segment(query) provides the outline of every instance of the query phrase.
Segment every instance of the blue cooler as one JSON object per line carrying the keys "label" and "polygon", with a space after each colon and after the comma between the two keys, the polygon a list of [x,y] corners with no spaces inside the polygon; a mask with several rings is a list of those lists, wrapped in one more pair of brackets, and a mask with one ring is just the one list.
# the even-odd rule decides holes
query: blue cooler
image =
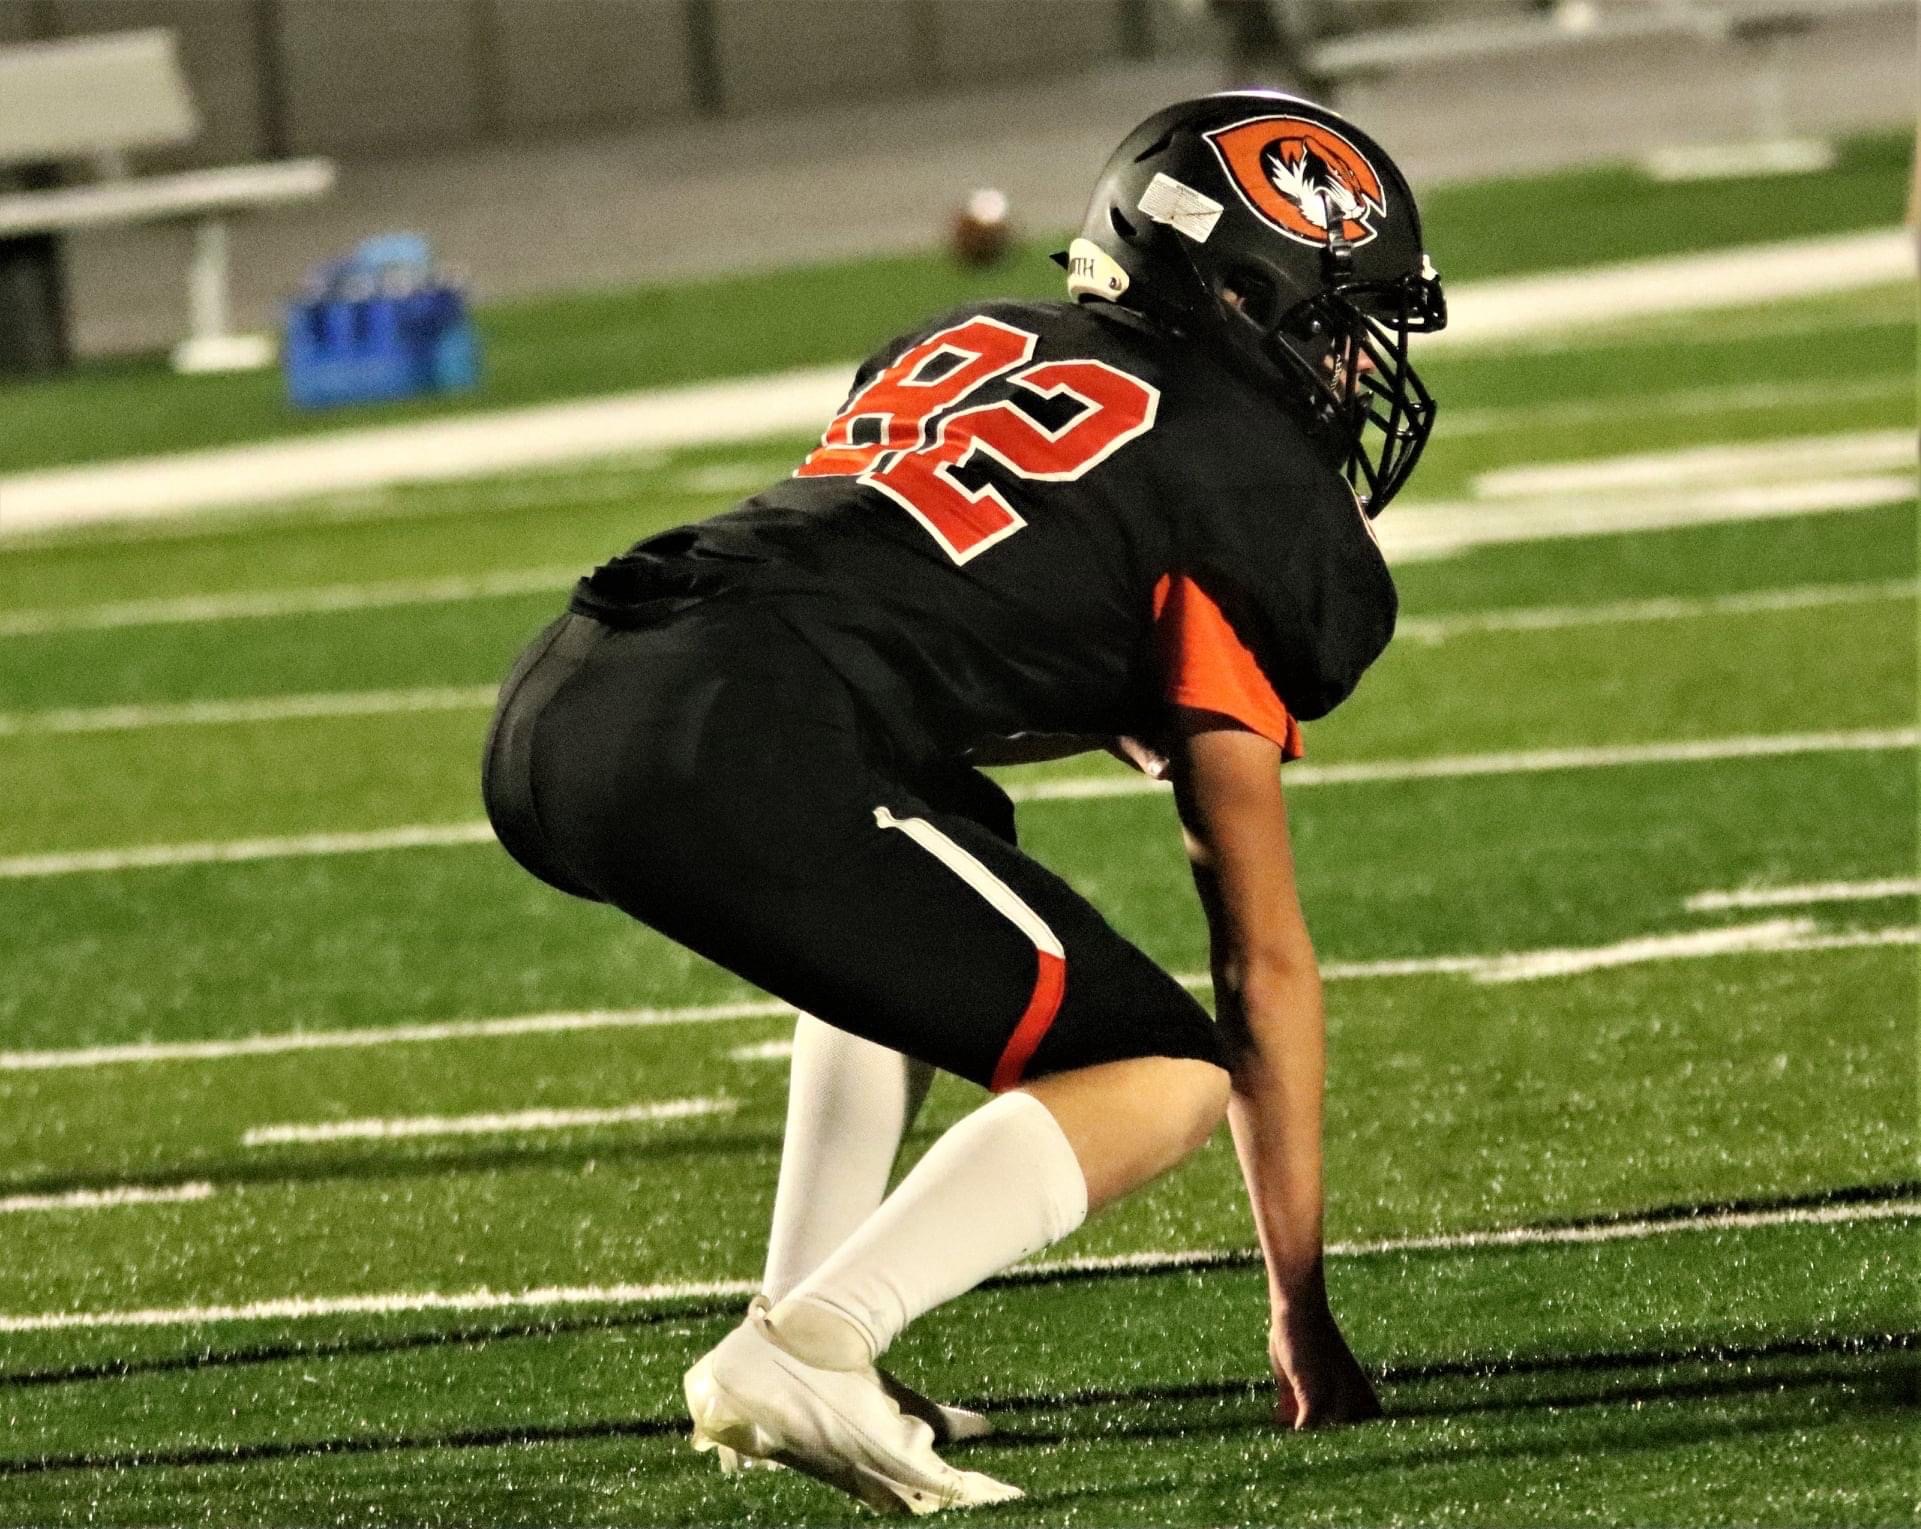
{"label": "blue cooler", "polygon": [[414,234],[390,234],[367,239],[349,256],[314,269],[302,297],[287,306],[282,354],[289,398],[297,407],[316,408],[470,389],[479,381],[479,347],[465,293],[435,269],[426,239]]}

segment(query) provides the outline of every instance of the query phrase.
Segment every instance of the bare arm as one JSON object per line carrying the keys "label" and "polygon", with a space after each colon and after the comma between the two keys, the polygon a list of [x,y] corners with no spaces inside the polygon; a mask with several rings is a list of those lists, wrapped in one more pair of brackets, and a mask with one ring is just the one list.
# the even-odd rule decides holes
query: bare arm
{"label": "bare arm", "polygon": [[1280,1387],[1277,1417],[1300,1427],[1376,1416],[1380,1408],[1328,1309],[1322,1274],[1322,1123],[1324,1028],[1320,977],[1296,890],[1276,744],[1211,713],[1185,712],[1175,782],[1190,861],[1210,928],[1212,973],[1233,1082],[1229,1119],[1269,1278],[1270,1352]]}

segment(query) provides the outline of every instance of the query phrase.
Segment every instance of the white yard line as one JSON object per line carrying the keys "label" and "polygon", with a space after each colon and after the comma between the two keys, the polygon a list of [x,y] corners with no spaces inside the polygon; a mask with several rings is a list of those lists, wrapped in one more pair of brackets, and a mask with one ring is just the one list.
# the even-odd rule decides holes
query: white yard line
{"label": "white yard line", "polygon": [[[432,490],[436,485],[388,485],[333,494],[305,502],[301,508],[333,524],[412,518],[435,512],[452,513],[615,501],[648,491],[654,482],[669,492],[736,495],[774,482],[787,475],[792,459],[738,460],[663,473],[665,458],[656,453],[597,459],[577,464],[570,470],[538,470],[454,485],[459,498],[437,504],[402,489]],[[1913,393],[1911,373],[1886,373],[1785,383],[1768,382],[1688,388],[1661,393],[1638,392],[1625,397],[1453,411],[1446,416],[1446,437],[1536,432],[1548,428],[1598,424],[1661,416],[1725,418],[1731,414],[1807,406],[1864,403]],[[280,506],[268,505],[154,521],[104,522],[86,545],[160,541],[220,533],[256,535],[263,517],[284,513]],[[9,536],[0,519],[0,552],[35,548],[60,528]],[[1410,496],[1403,509],[1420,503]]]}
{"label": "white yard line", "polygon": [[[618,501],[657,486],[671,493],[738,495],[777,481],[793,466],[791,459],[744,459],[671,470],[660,453],[638,453],[583,461],[565,469],[539,469],[447,485],[395,483],[331,494],[303,502],[302,509],[338,523],[414,518],[439,510],[451,513]],[[1882,373],[1839,379],[1704,386],[1608,398],[1452,411],[1445,418],[1448,439],[1615,422],[1650,416],[1716,417],[1805,406],[1868,402],[1913,392],[1908,373]],[[264,504],[167,519],[103,522],[86,544],[159,541],[221,533],[256,535],[263,517],[284,513],[279,506]],[[10,536],[0,515],[0,550],[31,549],[62,530],[56,526]],[[439,505],[420,494],[438,488],[457,490],[458,498]],[[1649,344],[1645,337],[1619,343]],[[1558,342],[1556,349],[1581,348]]]}
{"label": "white yard line", "polygon": [[[1856,751],[1890,751],[1921,746],[1921,726],[1828,733],[1750,735],[1713,739],[1570,748],[1326,765],[1299,763],[1286,766],[1282,775],[1289,789],[1364,783],[1390,783],[1421,779],[1457,778]],[[1009,795],[1017,802],[1073,801],[1168,793],[1169,785],[1137,774],[1110,774],[1091,777],[1072,777],[1009,787]]]}
{"label": "white yard line", "polygon": [[755,493],[786,477],[795,464],[791,462],[772,464],[765,462],[743,461],[727,463],[717,463],[690,469],[679,475],[676,481],[684,491],[735,497]]}
{"label": "white yard line", "polygon": [[[1491,958],[1483,955],[1443,955],[1427,957],[1404,957],[1355,962],[1326,962],[1319,967],[1319,975],[1324,982],[1390,979],[1439,975],[1473,976],[1485,967]],[[1212,989],[1211,973],[1177,974],[1176,981],[1191,991],[1204,992]]]}
{"label": "white yard line", "polygon": [[727,1056],[729,1060],[746,1063],[777,1062],[790,1060],[794,1050],[792,1040],[777,1040],[761,1043],[738,1046],[728,1049]]}
{"label": "white yard line", "polygon": [[463,1115],[365,1119],[310,1123],[282,1123],[249,1128],[243,1133],[242,1144],[248,1147],[297,1144],[320,1144],[352,1140],[387,1140],[550,1131],[681,1119],[732,1112],[738,1104],[732,1099],[699,1097],[607,1108],[536,1109]]}
{"label": "white yard line", "polygon": [[[1406,503],[1376,528],[1391,559],[1404,560],[1445,556],[1481,545],[1636,532],[1784,516],[1868,509],[1915,498],[1916,441],[1910,432],[1890,431],[1796,438],[1749,447],[1713,447],[1501,470],[1477,479],[1477,499]],[[23,609],[0,614],[0,639],[72,632],[328,614],[563,593],[585,569],[574,566],[547,566],[424,579],[403,579]]]}
{"label": "white yard line", "polygon": [[1702,597],[1671,597],[1581,605],[1513,608],[1401,619],[1396,628],[1396,638],[1435,644],[1457,637],[1484,633],[1546,631],[1604,625],[1622,625],[1714,617],[1772,613],[1914,598],[1921,590],[1921,581],[1903,579],[1849,584],[1799,586]]}
{"label": "white yard line", "polygon": [[1749,306],[1915,280],[1913,238],[1898,229],[1790,241],[1711,253],[1649,259],[1571,272],[1558,272],[1465,285],[1449,293],[1449,327],[1430,342],[1448,348],[1495,343],[1524,336],[1573,331],[1597,325],[1677,313]]}
{"label": "white yard line", "polygon": [[566,1012],[322,1031],[277,1032],[217,1040],[133,1043],[61,1049],[0,1052],[0,1072],[53,1070],[258,1057],[387,1046],[567,1034],[592,1031],[720,1022],[792,1015],[792,1007],[774,1000],[761,999],[678,1007]]}
{"label": "white yard line", "polygon": [[758,1280],[721,1280],[665,1283],[543,1287],[514,1291],[498,1291],[482,1288],[451,1292],[421,1291],[323,1297],[292,1297],[233,1304],[91,1312],[73,1311],[23,1315],[0,1315],[0,1333],[135,1328],[239,1322],[264,1322],[329,1317],[437,1311],[471,1313],[594,1305],[641,1306],[679,1300],[745,1297],[758,1290]]}
{"label": "white yard line", "polygon": [[[110,1310],[0,1314],[0,1333],[147,1328],[429,1312],[472,1313],[593,1306],[636,1307],[683,1301],[744,1298],[759,1290],[758,1279],[733,1278],[647,1283],[537,1287],[523,1290],[407,1291],[331,1296],[295,1296],[247,1302]],[[1798,1226],[1828,1226],[1911,1220],[1921,1217],[1921,1199],[1875,1203],[1725,1212],[1682,1218],[1653,1218],[1561,1227],[1526,1227],[1333,1243],[1326,1249],[1330,1257],[1349,1258],[1520,1247],[1577,1246],[1640,1241],[1681,1235]],[[1045,1260],[1017,1266],[1013,1277],[1110,1272],[1182,1272],[1250,1259],[1249,1249],[1196,1249]]]}
{"label": "white yard line", "polygon": [[1486,983],[1520,982],[1572,975],[1621,966],[1752,953],[1771,953],[1800,948],[1802,943],[1818,934],[1814,920],[1808,918],[1782,918],[1746,925],[1644,937],[1599,947],[1551,949],[1493,957],[1471,973],[1475,981]]}
{"label": "white yard line", "polygon": [[[0,737],[126,731],[181,726],[266,723],[317,718],[339,718],[488,709],[499,693],[493,684],[361,692],[321,692],[214,700],[0,713]],[[1429,644],[1482,633],[1529,632],[1779,612],[1910,599],[1921,593],[1921,582],[1907,579],[1850,584],[1805,586],[1702,597],[1669,597],[1588,605],[1514,608],[1402,619],[1396,628],[1399,639]]]}
{"label": "white yard line", "polygon": [[309,437],[126,461],[85,468],[39,471],[0,479],[0,529],[21,532],[335,494],[391,485],[469,479],[618,453],[747,440],[818,430],[842,403],[853,371],[852,361],[799,371],[473,415],[407,425],[350,430]]}
{"label": "white yard line", "polygon": [[[657,484],[674,484],[674,478],[663,476],[671,459],[665,452],[612,454],[560,467],[547,467],[446,484],[388,484],[319,496],[294,506],[269,504],[218,509],[155,520],[113,520],[75,531],[56,526],[9,535],[0,524],[0,555],[43,548],[51,541],[63,547],[99,548],[258,535],[266,523],[294,511],[308,526],[361,526],[488,511],[566,508],[627,501]],[[769,474],[769,480],[784,473],[791,462]]]}
{"label": "white yard line", "polygon": [[166,1186],[126,1186],[97,1190],[83,1190],[52,1194],[25,1194],[0,1197],[0,1214],[31,1212],[103,1209],[161,1204],[193,1203],[210,1198],[214,1192],[213,1185],[204,1181]]}
{"label": "white yard line", "polygon": [[[1299,764],[1287,767],[1289,788],[1512,774],[1841,752],[1901,750],[1921,745],[1921,727],[1804,734],[1773,734],[1714,739],[1325,765]],[[493,842],[492,828],[483,820],[459,823],[410,825],[374,830],[113,848],[0,858],[0,880],[34,879],[66,875],[372,853],[409,849],[483,845]],[[1060,779],[1010,787],[1009,794],[1016,802],[1078,801],[1166,793],[1168,785],[1135,774]]]}
{"label": "white yard line", "polygon": [[1804,906],[1839,902],[1866,901],[1921,896],[1921,877],[1902,877],[1855,881],[1839,881],[1770,887],[1746,887],[1737,889],[1704,891],[1687,897],[1685,906],[1691,913],[1778,907]]}
{"label": "white yard line", "polygon": [[[1575,332],[1490,343],[1484,353],[1502,356],[1547,356],[1579,351],[1664,348],[1682,346],[1719,346],[1804,337],[1830,342],[1853,333],[1913,327],[1912,294],[1890,291],[1894,301],[1885,309],[1851,305],[1809,311],[1792,309],[1772,314],[1749,313],[1734,315],[1712,312],[1657,328],[1631,322],[1616,329]],[[1893,305],[1906,297],[1909,311],[1898,313]],[[1887,283],[1892,290],[1906,283]]]}
{"label": "white yard line", "polygon": [[1653,417],[1724,417],[1730,414],[1863,403],[1912,393],[1914,379],[1910,373],[1877,373],[1854,377],[1793,382],[1756,382],[1637,393],[1616,397],[1565,400],[1535,405],[1463,410],[1445,415],[1439,430],[1441,439],[1604,424]]}
{"label": "white yard line", "polygon": [[1853,930],[1788,939],[1771,948],[1758,945],[1743,953],[1805,953],[1914,946],[1921,945],[1921,926],[1893,926],[1877,929]]}
{"label": "white yard line", "polygon": [[37,636],[63,632],[284,617],[451,603],[549,593],[559,598],[585,570],[579,566],[514,569],[478,575],[336,584],[310,587],[161,598],[81,606],[29,609],[0,614],[0,637]]}
{"label": "white yard line", "polygon": [[[1323,981],[1360,980],[1431,975],[1460,975],[1485,984],[1534,981],[1626,966],[1729,956],[1805,953],[1921,944],[1921,928],[1906,926],[1822,933],[1810,919],[1779,919],[1728,928],[1647,936],[1596,947],[1553,949],[1472,956],[1447,956],[1360,963],[1331,963],[1322,969]],[[1206,978],[1183,978],[1184,985],[1200,986]]]}
{"label": "white yard line", "polygon": [[1815,1206],[1744,1212],[1735,1211],[1681,1219],[1649,1219],[1563,1227],[1516,1228],[1496,1231],[1403,1238],[1331,1245],[1327,1251],[1337,1257],[1433,1251],[1470,1251],[1502,1247],[1582,1245],[1644,1240],[1680,1233],[1716,1232],[1802,1225],[1839,1225],[1921,1218],[1921,1200],[1909,1199],[1862,1205]]}
{"label": "white yard line", "polygon": [[[0,737],[128,731],[181,726],[269,723],[318,718],[340,718],[488,709],[499,693],[493,684],[379,691],[307,693],[199,701],[55,709],[0,714]],[[1403,640],[1433,645],[1462,636],[1504,632],[1530,632],[1780,612],[1915,598],[1921,582],[1904,580],[1793,587],[1705,597],[1669,597],[1588,605],[1513,608],[1401,619],[1396,635]]]}
{"label": "white yard line", "polygon": [[1570,495],[1669,488],[1747,480],[1913,470],[1921,450],[1913,430],[1890,430],[1799,437],[1742,445],[1711,445],[1582,461],[1522,465],[1488,472],[1473,480],[1476,494],[1494,498]]}
{"label": "white yard line", "polygon": [[54,709],[34,712],[0,713],[0,737],[32,735],[119,732],[165,727],[265,723],[322,718],[341,718],[487,709],[494,704],[499,687],[486,685],[363,692],[341,692],[276,695],[241,699]]}
{"label": "white yard line", "polygon": [[1621,745],[1534,750],[1413,760],[1289,766],[1288,781],[1295,787],[1626,767],[1651,764],[1692,763],[1843,752],[1903,750],[1921,746],[1921,726],[1899,728],[1753,735]]}
{"label": "white yard line", "polygon": [[[472,478],[612,454],[809,432],[820,427],[841,403],[854,366],[851,361],[803,371],[236,447],[0,478],[0,533],[182,514],[204,508],[265,503],[412,483]],[[1679,312],[1748,305],[1909,281],[1914,275],[1912,241],[1902,229],[1889,229],[1458,286],[1450,293],[1451,325],[1422,346],[1488,344]]]}
{"label": "white yard line", "polygon": [[1391,564],[1448,558],[1475,548],[1573,538],[1629,535],[1693,527],[1825,514],[1859,512],[1908,503],[1918,496],[1912,472],[1730,484],[1677,493],[1604,495],[1492,501],[1475,499],[1396,508],[1375,523],[1376,534]]}
{"label": "white yard line", "polygon": [[[0,1073],[65,1070],[289,1055],[323,1051],[793,1017],[793,1007],[770,998],[676,1008],[572,1012],[324,1031],[283,1032],[196,1041],[153,1042],[0,1052]],[[1324,964],[1320,976],[1329,982],[1451,975],[1486,981],[1526,980],[1619,966],[1728,955],[1776,954],[1916,944],[1921,931],[1909,926],[1821,934],[1809,919],[1780,919],[1718,931],[1687,931],[1586,948],[1400,958]],[[779,1060],[791,1054],[790,1041],[778,1040],[732,1048],[727,1055],[737,1061]],[[1191,991],[1206,991],[1212,984],[1208,972],[1176,974],[1175,980]]]}
{"label": "white yard line", "polygon": [[371,853],[407,849],[478,845],[494,842],[491,826],[483,820],[440,825],[406,825],[388,829],[136,847],[0,858],[0,880],[145,869]]}

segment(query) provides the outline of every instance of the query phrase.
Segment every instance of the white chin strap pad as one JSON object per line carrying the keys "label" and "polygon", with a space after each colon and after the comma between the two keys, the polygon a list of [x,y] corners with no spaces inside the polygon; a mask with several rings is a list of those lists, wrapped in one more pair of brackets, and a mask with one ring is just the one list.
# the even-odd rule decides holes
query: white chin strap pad
{"label": "white chin strap pad", "polygon": [[1089,298],[1115,302],[1126,291],[1130,283],[1127,273],[1116,261],[1098,246],[1085,238],[1075,238],[1068,248],[1068,274],[1067,285],[1070,296],[1077,300]]}

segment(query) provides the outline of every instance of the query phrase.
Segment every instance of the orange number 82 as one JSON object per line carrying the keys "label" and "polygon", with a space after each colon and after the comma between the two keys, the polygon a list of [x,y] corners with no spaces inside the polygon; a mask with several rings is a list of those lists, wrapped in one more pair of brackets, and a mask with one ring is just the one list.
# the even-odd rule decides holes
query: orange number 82
{"label": "orange number 82", "polygon": [[[1081,358],[1030,363],[1039,336],[981,315],[938,332],[910,348],[849,399],[795,477],[851,476],[884,494],[915,517],[956,563],[965,563],[1020,529],[1026,523],[991,484],[969,490],[952,472],[981,452],[1023,480],[1071,482],[1153,427],[1160,391],[1108,363]],[[1007,399],[963,409],[955,407],[984,384],[1009,373],[1007,382],[1045,399],[1068,397],[1081,406],[1066,423],[1050,431]]]}

